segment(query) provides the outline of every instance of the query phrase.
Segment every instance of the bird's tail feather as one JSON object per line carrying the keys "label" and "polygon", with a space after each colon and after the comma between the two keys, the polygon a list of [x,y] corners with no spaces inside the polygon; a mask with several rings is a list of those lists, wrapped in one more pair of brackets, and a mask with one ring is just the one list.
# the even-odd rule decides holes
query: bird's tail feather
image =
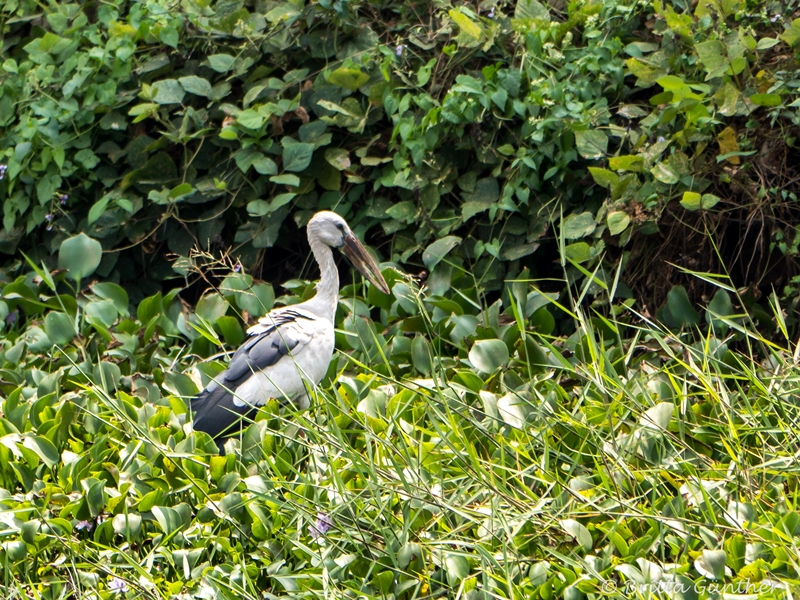
{"label": "bird's tail feather", "polygon": [[254,411],[254,408],[246,405],[239,407],[233,402],[233,393],[219,384],[212,389],[206,388],[191,401],[191,409],[194,416],[193,423],[194,430],[206,432],[217,441],[221,438],[230,436],[238,431],[241,421]]}

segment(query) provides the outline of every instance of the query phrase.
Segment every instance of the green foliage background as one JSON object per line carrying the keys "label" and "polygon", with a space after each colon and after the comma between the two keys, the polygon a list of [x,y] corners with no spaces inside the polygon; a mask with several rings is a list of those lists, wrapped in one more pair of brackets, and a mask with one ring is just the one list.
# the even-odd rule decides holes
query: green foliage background
{"label": "green foliage background", "polygon": [[[796,201],[788,167],[781,176],[764,177],[757,160],[776,139],[791,152],[797,127],[797,67],[793,53],[800,41],[800,23],[790,21],[791,6],[775,2],[702,1],[693,5],[598,0],[547,7],[534,0],[472,7],[432,3],[150,2],[59,3],[45,9],[35,2],[12,0],[2,6],[4,60],[0,90],[0,152],[7,167],[0,191],[4,217],[0,248],[11,255],[18,249],[53,267],[62,241],[80,231],[103,243],[104,257],[97,274],[156,292],[164,280],[186,274],[198,260],[188,258],[193,248],[232,253],[251,271],[263,273],[264,248],[297,248],[284,221],[302,227],[315,210],[336,208],[361,232],[370,231],[384,260],[428,268],[435,293],[446,292],[455,260],[491,291],[526,267],[544,275],[553,257],[535,258],[538,246],[565,249],[567,258],[591,270],[610,249],[638,250],[649,245],[667,208],[679,204],[687,211],[729,212],[757,205],[761,215]],[[786,254],[797,254],[795,230],[773,218],[764,236]],[[431,258],[455,249],[450,260],[435,266]]]}

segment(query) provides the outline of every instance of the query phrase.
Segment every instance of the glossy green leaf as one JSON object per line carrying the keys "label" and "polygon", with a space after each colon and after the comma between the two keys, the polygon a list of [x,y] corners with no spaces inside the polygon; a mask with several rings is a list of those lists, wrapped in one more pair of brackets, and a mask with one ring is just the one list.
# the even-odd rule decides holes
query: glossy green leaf
{"label": "glossy green leaf", "polygon": [[446,236],[429,245],[422,254],[422,258],[425,265],[428,269],[433,269],[440,261],[446,257],[453,248],[461,242],[461,238],[457,236]]}
{"label": "glossy green leaf", "polygon": [[23,443],[24,447],[31,449],[38,455],[47,466],[51,468],[58,464],[60,458],[59,453],[56,447],[48,438],[41,436],[31,436],[25,438]]}
{"label": "glossy green leaf", "polygon": [[153,506],[151,510],[160,528],[165,535],[169,535],[179,530],[183,524],[183,520],[179,512],[172,507],[164,506]]}
{"label": "glossy green leaf", "polygon": [[91,289],[98,297],[111,301],[119,314],[124,315],[128,315],[129,299],[127,292],[119,285],[109,282],[100,282],[93,285]]}
{"label": "glossy green leaf", "polygon": [[76,334],[75,326],[72,318],[66,313],[52,311],[47,314],[44,324],[44,329],[49,339],[56,345],[63,346],[67,344],[73,339]]}
{"label": "glossy green leaf", "polygon": [[178,81],[185,91],[200,96],[207,97],[207,98],[211,97],[213,92],[211,84],[207,79],[193,75],[189,76],[181,77]]}
{"label": "glossy green leaf", "polygon": [[631,220],[629,215],[624,211],[612,211],[607,214],[606,221],[610,235],[618,235],[627,229]]}
{"label": "glossy green leaf", "polygon": [[699,315],[690,302],[685,288],[682,286],[674,286],[669,292],[667,296],[667,304],[676,322],[679,326],[694,326],[698,324],[700,320]]}
{"label": "glossy green leaf", "polygon": [[469,360],[476,368],[485,373],[491,373],[503,366],[508,362],[509,358],[508,348],[504,342],[498,339],[492,339],[488,340],[479,340],[474,343],[469,353]]}
{"label": "glossy green leaf", "polygon": [[579,214],[571,214],[565,219],[562,225],[562,233],[565,239],[569,240],[582,238],[592,234],[596,228],[596,224],[592,213],[587,211]]}
{"label": "glossy green leaf", "polygon": [[559,522],[562,528],[562,529],[573,538],[582,548],[586,552],[590,552],[593,547],[593,542],[592,537],[588,529],[581,523],[573,519],[566,519]]}
{"label": "glossy green leaf", "polygon": [[578,152],[583,158],[592,159],[602,158],[607,151],[608,145],[608,138],[603,131],[596,129],[580,131],[575,132],[575,138]]}
{"label": "glossy green leaf", "polygon": [[354,91],[362,86],[369,81],[369,75],[359,70],[344,67],[340,67],[328,75],[327,79],[330,84]]}
{"label": "glossy green leaf", "polygon": [[165,79],[155,82],[153,85],[154,93],[153,100],[159,104],[177,104],[182,102],[185,94],[184,90],[178,80],[174,79]]}
{"label": "glossy green leaf", "polygon": [[62,241],[59,251],[58,262],[59,268],[66,269],[70,277],[77,281],[95,272],[100,263],[102,256],[102,248],[99,242],[82,233]]}
{"label": "glossy green leaf", "polygon": [[309,143],[295,143],[284,146],[283,155],[283,166],[284,170],[292,172],[297,172],[305,170],[310,164],[314,149],[314,145]]}

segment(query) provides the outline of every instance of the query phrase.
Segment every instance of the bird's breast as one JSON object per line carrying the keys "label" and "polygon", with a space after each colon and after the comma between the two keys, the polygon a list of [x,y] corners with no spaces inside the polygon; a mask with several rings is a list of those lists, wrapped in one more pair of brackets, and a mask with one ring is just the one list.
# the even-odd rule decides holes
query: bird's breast
{"label": "bird's breast", "polygon": [[325,319],[318,318],[313,320],[300,320],[293,324],[293,333],[304,338],[303,343],[276,363],[260,371],[255,372],[235,390],[233,401],[236,406],[259,406],[265,404],[270,398],[293,401],[304,396],[319,383],[326,373],[333,354],[335,338],[333,325]]}

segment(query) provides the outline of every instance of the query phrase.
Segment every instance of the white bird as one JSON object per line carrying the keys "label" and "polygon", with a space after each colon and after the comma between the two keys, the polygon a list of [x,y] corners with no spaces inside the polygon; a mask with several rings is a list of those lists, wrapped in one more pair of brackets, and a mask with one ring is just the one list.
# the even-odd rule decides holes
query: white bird
{"label": "white bird", "polygon": [[389,293],[389,289],[376,263],[355,236],[344,219],[334,212],[324,211],[314,215],[307,225],[307,235],[312,252],[320,268],[321,278],[316,288],[316,295],[306,302],[272,310],[247,332],[248,336],[232,358],[227,369],[217,376],[191,403],[194,430],[208,432],[214,439],[234,434],[242,422],[270,399],[289,400],[302,410],[310,405],[308,394],[321,380],[327,371],[334,349],[334,322],[339,290],[339,279],[331,248],[339,248],[372,284],[385,293]]}

